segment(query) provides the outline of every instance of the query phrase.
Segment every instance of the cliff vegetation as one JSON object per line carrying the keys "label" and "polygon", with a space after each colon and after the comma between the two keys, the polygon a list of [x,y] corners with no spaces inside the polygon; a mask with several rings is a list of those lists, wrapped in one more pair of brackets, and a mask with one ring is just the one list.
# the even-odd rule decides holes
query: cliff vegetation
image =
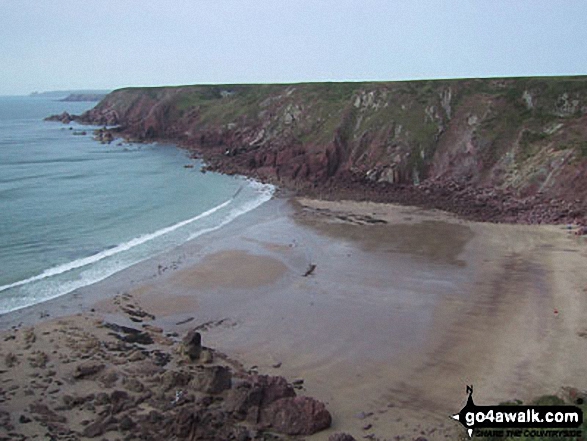
{"label": "cliff vegetation", "polygon": [[550,77],[546,78],[505,78],[391,82],[316,83],[275,85],[210,85],[154,88],[129,88],[116,90],[79,118],[82,122],[114,126],[119,135],[138,141],[172,141],[192,149],[207,160],[210,168],[229,173],[240,173],[325,197],[347,197],[405,201],[398,194],[408,192],[407,202],[419,203],[450,191],[459,207],[439,206],[474,217],[475,206],[491,208],[483,217],[489,220],[540,221],[568,221],[585,215],[587,194],[587,77]]}

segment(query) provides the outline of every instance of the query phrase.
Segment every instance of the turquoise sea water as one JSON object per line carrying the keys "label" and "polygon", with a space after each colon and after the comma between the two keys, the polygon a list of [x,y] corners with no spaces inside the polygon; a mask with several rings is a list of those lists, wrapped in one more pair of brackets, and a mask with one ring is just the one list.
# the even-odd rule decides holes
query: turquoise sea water
{"label": "turquoise sea water", "polygon": [[[241,178],[199,172],[200,164],[187,156],[186,152],[169,145],[119,145],[116,141],[109,145],[102,145],[92,139],[92,127],[42,121],[45,116],[66,110],[72,113],[81,113],[94,104],[57,102],[46,98],[20,97],[0,97],[0,314],[52,298],[103,279],[133,264],[222,226],[270,199],[274,188]],[[86,130],[87,135],[73,135],[77,131]],[[185,164],[194,164],[195,168],[184,168]]]}

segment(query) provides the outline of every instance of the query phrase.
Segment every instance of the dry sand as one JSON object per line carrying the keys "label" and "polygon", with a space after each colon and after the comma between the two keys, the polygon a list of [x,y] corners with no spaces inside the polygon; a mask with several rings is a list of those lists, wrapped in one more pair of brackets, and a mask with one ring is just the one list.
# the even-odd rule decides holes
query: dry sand
{"label": "dry sand", "polygon": [[[75,294],[0,318],[0,328],[38,323],[40,311],[53,317],[83,311],[90,316],[129,325],[128,307],[156,316],[148,323],[179,334],[205,323],[204,342],[238,360],[247,367],[258,366],[259,371],[304,380],[303,393],[325,401],[334,418],[332,429],[308,438],[325,441],[332,432],[347,431],[359,439],[370,434],[383,439],[412,439],[421,434],[430,440],[459,438],[464,430],[448,416],[462,408],[466,398],[465,385],[474,384],[476,404],[492,404],[515,398],[526,400],[537,395],[559,393],[565,385],[587,390],[587,376],[582,374],[587,363],[587,323],[584,319],[587,295],[587,249],[584,238],[577,238],[560,226],[531,226],[499,225],[465,222],[445,213],[384,204],[298,200],[292,203],[278,198],[220,230]],[[303,277],[310,263],[317,265],[313,275]]]}

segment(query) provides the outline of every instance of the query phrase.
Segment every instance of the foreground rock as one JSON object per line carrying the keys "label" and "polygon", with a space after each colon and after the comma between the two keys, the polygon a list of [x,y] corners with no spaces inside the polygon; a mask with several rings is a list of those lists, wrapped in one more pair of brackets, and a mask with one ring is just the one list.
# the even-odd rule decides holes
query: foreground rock
{"label": "foreground rock", "polygon": [[266,426],[278,432],[290,435],[310,435],[330,427],[332,420],[330,413],[326,409],[324,404],[308,397],[294,397],[280,399],[263,408],[260,414],[260,427]]}
{"label": "foreground rock", "polygon": [[[195,329],[173,345],[156,343],[163,330],[153,326],[136,329],[111,323],[96,322],[85,315],[41,324],[34,329],[16,330],[4,339],[0,354],[5,366],[0,366],[0,398],[1,414],[0,439],[22,440],[41,435],[54,439],[111,439],[113,435],[126,441],[174,439],[181,440],[276,440],[298,435],[310,435],[331,426],[331,416],[324,404],[310,397],[297,397],[293,387],[285,378],[247,373],[237,364],[218,354],[203,365],[199,355],[212,351],[201,346],[201,336]],[[26,360],[21,354],[24,346],[33,355]],[[42,352],[43,363],[37,362]]]}

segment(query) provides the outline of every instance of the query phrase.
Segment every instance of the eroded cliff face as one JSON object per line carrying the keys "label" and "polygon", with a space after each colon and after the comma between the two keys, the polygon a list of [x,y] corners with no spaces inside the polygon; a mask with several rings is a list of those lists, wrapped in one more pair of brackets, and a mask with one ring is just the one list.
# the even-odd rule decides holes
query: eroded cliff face
{"label": "eroded cliff face", "polygon": [[479,79],[374,83],[320,83],[285,85],[240,85],[121,89],[110,94],[93,109],[81,116],[82,121],[96,124],[117,125],[123,136],[143,141],[169,140],[197,150],[212,167],[230,173],[240,173],[272,181],[291,188],[343,187],[349,182],[381,188],[394,184],[405,185],[450,182],[458,187],[490,188],[518,197],[540,196],[569,202],[574,210],[584,211],[587,197],[587,77],[560,78]]}

